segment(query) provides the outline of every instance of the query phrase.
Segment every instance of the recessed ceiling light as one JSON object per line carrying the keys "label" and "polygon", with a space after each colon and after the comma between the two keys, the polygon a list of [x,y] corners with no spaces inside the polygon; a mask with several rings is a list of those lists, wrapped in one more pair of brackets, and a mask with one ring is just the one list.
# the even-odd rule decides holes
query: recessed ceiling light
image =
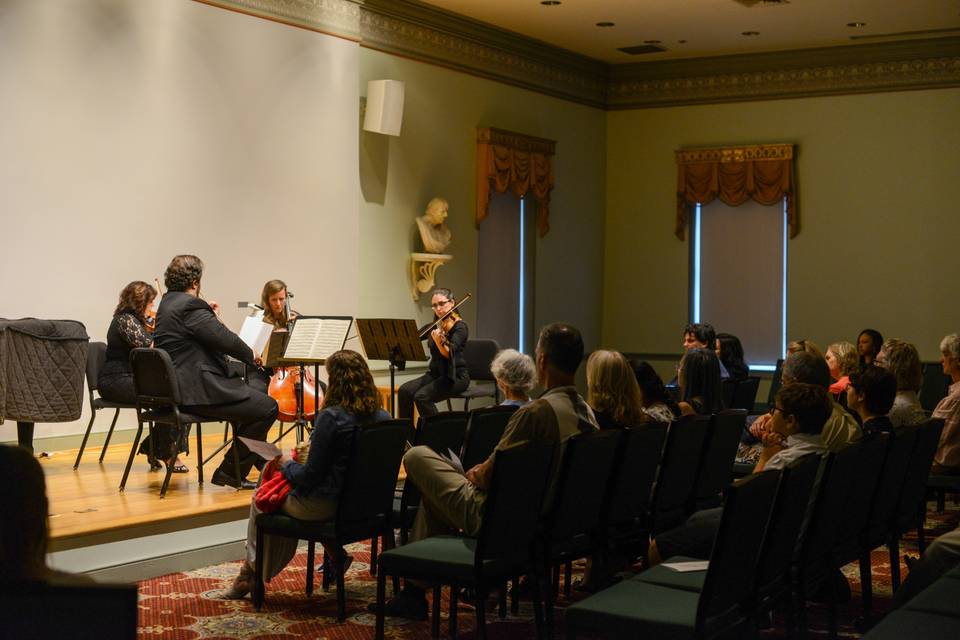
{"label": "recessed ceiling light", "polygon": [[663,41],[660,40],[652,39],[650,40],[648,40],[642,41],[646,44],[659,44]]}
{"label": "recessed ceiling light", "polygon": [[562,1],[558,0],[541,0],[540,4],[546,6],[553,6],[560,5]]}
{"label": "recessed ceiling light", "polygon": [[857,21],[855,22],[851,22],[846,24],[847,27],[854,28],[861,28],[866,26],[866,22],[861,22]]}
{"label": "recessed ceiling light", "polygon": [[744,36],[756,36],[760,35],[760,31],[745,31],[741,33]]}
{"label": "recessed ceiling light", "polygon": [[602,22],[597,22],[596,25],[598,27],[604,28],[616,26],[614,22],[604,21]]}

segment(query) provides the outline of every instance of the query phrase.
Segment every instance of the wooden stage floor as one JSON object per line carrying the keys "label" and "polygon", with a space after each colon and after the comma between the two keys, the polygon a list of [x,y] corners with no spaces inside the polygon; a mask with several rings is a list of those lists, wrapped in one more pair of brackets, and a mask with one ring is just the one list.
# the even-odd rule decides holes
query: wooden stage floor
{"label": "wooden stage floor", "polygon": [[[173,474],[165,498],[158,497],[165,471],[150,471],[145,456],[136,455],[124,493],[120,493],[118,488],[130,449],[130,443],[117,443],[110,446],[102,464],[98,463],[100,445],[88,446],[78,470],[72,469],[77,450],[62,450],[40,459],[46,477],[47,493],[50,505],[51,552],[243,519],[247,517],[252,493],[214,485],[209,480],[222,459],[223,451],[204,466],[205,483],[200,485],[197,478],[194,436],[191,442],[191,454],[180,458],[191,471],[186,474]],[[222,443],[223,433],[212,427],[203,440],[203,448],[207,455]],[[293,434],[289,434],[282,444],[292,448],[294,442]]]}

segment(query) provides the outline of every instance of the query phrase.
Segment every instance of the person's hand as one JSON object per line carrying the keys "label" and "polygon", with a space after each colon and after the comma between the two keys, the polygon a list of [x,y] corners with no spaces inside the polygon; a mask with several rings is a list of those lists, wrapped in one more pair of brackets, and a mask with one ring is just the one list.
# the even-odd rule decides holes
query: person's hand
{"label": "person's hand", "polygon": [[478,465],[476,465],[470,469],[466,472],[465,476],[469,482],[475,486],[479,486],[478,473]]}
{"label": "person's hand", "polygon": [[763,434],[762,439],[762,443],[764,447],[770,447],[783,448],[785,440],[781,433],[771,431]]}
{"label": "person's hand", "polygon": [[262,367],[263,365],[263,361],[261,356],[256,356],[255,355],[254,362],[258,367]]}
{"label": "person's hand", "polygon": [[219,318],[221,314],[221,308],[218,302],[214,301],[209,301],[208,304],[217,317]]}
{"label": "person's hand", "polygon": [[769,425],[771,417],[768,413],[759,417],[750,425],[749,430],[752,435],[758,439],[762,440],[765,434],[770,432]]}

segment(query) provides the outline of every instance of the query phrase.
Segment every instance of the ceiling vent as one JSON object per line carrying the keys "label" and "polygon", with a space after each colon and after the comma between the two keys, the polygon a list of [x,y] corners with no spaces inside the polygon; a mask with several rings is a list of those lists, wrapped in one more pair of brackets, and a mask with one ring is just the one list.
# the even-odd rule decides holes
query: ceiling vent
{"label": "ceiling vent", "polygon": [[667,49],[658,45],[646,44],[627,47],[618,48],[618,50],[629,55],[639,55],[663,52]]}

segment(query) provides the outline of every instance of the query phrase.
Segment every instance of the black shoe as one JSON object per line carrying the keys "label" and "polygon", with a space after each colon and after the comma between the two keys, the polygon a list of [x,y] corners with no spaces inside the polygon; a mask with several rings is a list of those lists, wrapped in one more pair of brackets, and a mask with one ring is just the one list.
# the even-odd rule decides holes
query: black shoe
{"label": "black shoe", "polygon": [[[384,614],[388,617],[396,617],[419,621],[427,620],[428,603],[424,596],[411,594],[406,588],[396,596],[386,601],[384,607]],[[377,609],[375,601],[374,603],[369,603],[367,608],[369,612],[376,613]]]}
{"label": "black shoe", "polygon": [[245,479],[240,482],[220,469],[217,469],[213,474],[211,478],[212,483],[219,486],[230,486],[237,489],[248,490],[252,490],[256,488],[256,484]]}

